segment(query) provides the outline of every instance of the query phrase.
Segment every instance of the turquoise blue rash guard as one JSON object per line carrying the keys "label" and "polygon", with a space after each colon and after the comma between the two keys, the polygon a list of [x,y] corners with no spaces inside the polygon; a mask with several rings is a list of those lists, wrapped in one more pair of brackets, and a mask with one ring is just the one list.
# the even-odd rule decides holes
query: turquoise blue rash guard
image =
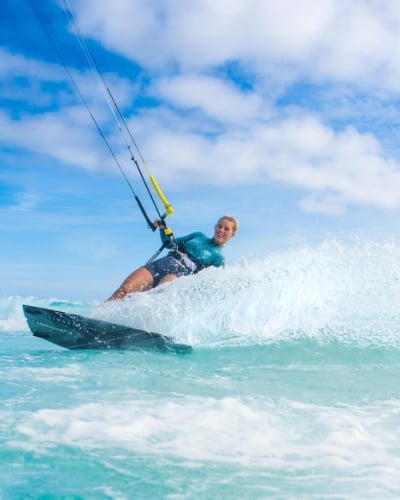
{"label": "turquoise blue rash guard", "polygon": [[[209,266],[220,267],[225,265],[225,260],[222,254],[222,246],[214,243],[212,238],[210,238],[200,232],[193,232],[186,236],[175,238],[175,241],[178,247],[178,251],[185,254],[198,266],[198,270]],[[162,230],[160,232],[162,242],[166,245],[167,248],[173,248],[168,238]]]}

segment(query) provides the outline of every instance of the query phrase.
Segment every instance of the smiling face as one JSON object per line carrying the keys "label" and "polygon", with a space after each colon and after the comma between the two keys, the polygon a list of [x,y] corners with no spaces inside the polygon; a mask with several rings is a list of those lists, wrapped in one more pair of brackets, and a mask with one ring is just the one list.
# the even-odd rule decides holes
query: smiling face
{"label": "smiling face", "polygon": [[215,244],[219,245],[223,245],[233,237],[236,231],[237,225],[235,221],[227,218],[222,217],[215,226],[214,235],[213,240]]}

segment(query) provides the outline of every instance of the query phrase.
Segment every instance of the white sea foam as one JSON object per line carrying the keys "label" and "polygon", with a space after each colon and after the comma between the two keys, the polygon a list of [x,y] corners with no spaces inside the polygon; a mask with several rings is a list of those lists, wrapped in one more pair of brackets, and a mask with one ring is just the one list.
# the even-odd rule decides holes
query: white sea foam
{"label": "white sea foam", "polygon": [[14,441],[13,446],[24,447],[27,437],[30,447],[35,443],[38,450],[58,445],[64,445],[87,449],[121,448],[142,455],[175,456],[188,461],[207,461],[228,463],[261,468],[282,468],[285,463],[290,463],[293,471],[317,468],[335,469],[338,474],[369,470],[373,476],[364,478],[365,482],[391,481],[393,488],[400,488],[399,470],[400,462],[396,430],[391,423],[400,410],[399,402],[376,402],[370,405],[356,406],[328,407],[285,400],[269,401],[244,400],[236,397],[210,398],[197,398],[189,397],[179,401],[152,401],[138,400],[112,405],[101,403],[92,403],[72,408],[54,409],[43,409],[32,413],[16,427],[24,438],[18,443]]}
{"label": "white sea foam", "polygon": [[[0,298],[0,321],[2,325],[0,433],[4,460],[10,465],[0,472],[0,492],[30,495],[31,489],[45,495],[74,496],[112,495],[130,498],[132,491],[151,492],[154,498],[232,498],[239,496],[253,498],[400,498],[400,463],[398,367],[400,292],[400,248],[390,244],[355,243],[349,247],[332,241],[313,248],[302,246],[255,261],[241,263],[224,269],[210,269],[120,302],[97,305],[24,297]],[[49,344],[39,339],[30,339],[26,325],[14,333],[7,330],[7,321],[24,322],[21,306],[25,302],[155,330],[196,345],[191,356],[164,355],[159,353],[49,351],[32,348],[29,340]]]}
{"label": "white sea foam", "polygon": [[130,299],[100,307],[93,314],[118,322],[123,321],[138,327],[162,332],[195,345],[205,345],[247,343],[263,343],[306,335],[312,338],[333,338],[342,341],[400,345],[399,329],[400,323],[400,248],[393,244],[377,244],[366,242],[359,242],[346,246],[335,241],[328,241],[315,248],[304,246],[269,256],[263,260],[246,262],[222,269],[207,269],[198,275],[184,278],[146,293],[133,295]]}
{"label": "white sea foam", "polygon": [[400,247],[390,243],[375,243],[358,241],[346,245],[330,239],[315,247],[304,245],[270,255],[257,261],[246,261],[220,269],[207,269],[196,275],[183,278],[145,293],[135,294],[126,300],[98,305],[94,302],[90,304],[71,303],[46,299],[11,297],[0,298],[0,331],[28,330],[21,308],[23,302],[86,314],[98,318],[162,333],[191,344],[207,346],[267,343],[304,336],[322,341],[332,339],[349,343],[400,346]]}

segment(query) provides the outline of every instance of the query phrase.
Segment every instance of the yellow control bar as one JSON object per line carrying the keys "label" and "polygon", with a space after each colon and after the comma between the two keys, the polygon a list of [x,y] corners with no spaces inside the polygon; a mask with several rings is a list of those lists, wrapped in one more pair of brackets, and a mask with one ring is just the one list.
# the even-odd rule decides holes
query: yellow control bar
{"label": "yellow control bar", "polygon": [[162,191],[153,175],[149,175],[151,176],[149,178],[152,184],[152,185],[163,204],[165,208],[167,216],[173,213],[174,213],[174,209],[166,198]]}

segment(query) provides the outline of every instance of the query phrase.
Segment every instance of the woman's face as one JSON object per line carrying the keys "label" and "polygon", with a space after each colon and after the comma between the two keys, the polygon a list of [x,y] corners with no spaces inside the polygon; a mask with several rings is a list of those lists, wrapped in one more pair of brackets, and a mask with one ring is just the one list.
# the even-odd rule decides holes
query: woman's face
{"label": "woman's face", "polygon": [[235,233],[234,224],[230,221],[226,219],[222,219],[217,222],[215,228],[213,242],[219,245],[223,245],[233,237]]}

